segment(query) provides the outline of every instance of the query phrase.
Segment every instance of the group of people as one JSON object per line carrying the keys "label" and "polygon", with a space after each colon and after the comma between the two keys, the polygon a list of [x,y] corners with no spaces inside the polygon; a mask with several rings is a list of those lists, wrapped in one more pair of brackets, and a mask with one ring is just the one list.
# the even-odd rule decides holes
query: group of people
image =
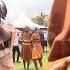
{"label": "group of people", "polygon": [[[18,36],[16,36],[16,37],[13,42],[14,42],[13,47],[13,62],[15,62],[15,54],[16,50],[18,54],[17,57],[17,62],[19,62],[19,57],[20,55],[23,60],[24,68],[25,70],[29,70],[29,65],[31,60],[32,60],[35,66],[36,70],[38,70],[38,66],[37,62],[38,60],[40,65],[42,68],[42,63],[43,65],[42,60],[42,55],[43,51],[41,41],[39,31],[38,33],[37,29],[33,30],[32,31],[31,33],[29,27],[25,27],[25,29],[24,27],[22,33],[20,37]],[[21,52],[19,49],[18,43],[22,44],[21,45]],[[18,34],[17,33],[17,35],[18,35]],[[16,43],[15,44],[15,42],[16,42]]]}
{"label": "group of people", "polygon": [[[26,70],[26,69],[29,70],[29,64],[30,64],[30,62],[32,60],[35,66],[36,70],[38,70],[38,64],[37,64],[37,60],[38,60],[41,67],[41,68],[43,63],[42,63],[42,54],[44,52],[44,46],[47,46],[47,41],[44,40],[44,34],[43,34],[43,31],[40,30],[40,29],[36,28],[32,30],[29,27],[24,27],[21,34],[20,34],[17,31],[15,38],[14,38],[13,43],[12,43],[13,49],[12,50],[13,50],[13,62],[15,62],[15,53],[17,52],[17,62],[19,62],[20,64],[19,57],[21,57],[23,59],[24,68]],[[27,62],[27,65],[26,65]],[[26,66],[27,66],[27,69]],[[46,42],[44,43],[44,42]],[[19,44],[21,44],[19,45]],[[20,45],[22,45],[20,46]],[[22,49],[20,50],[20,49]]]}
{"label": "group of people", "polygon": [[[5,20],[6,14],[7,14],[7,10],[6,6],[3,1],[0,0],[0,70],[15,70],[14,66],[15,60],[15,54],[16,50],[18,54],[17,57],[17,62],[21,62],[19,60],[19,55],[23,60],[24,68],[25,70],[29,70],[29,65],[31,60],[32,60],[35,66],[36,70],[38,70],[38,66],[37,62],[38,60],[40,65],[42,68],[43,63],[42,62],[42,58],[43,48],[42,50],[43,43],[41,39],[42,38],[44,38],[40,36],[43,35],[38,31],[36,30],[38,29],[32,30],[32,31],[31,33],[28,27],[23,28],[23,30],[20,38],[19,40],[19,35],[18,33],[14,39],[13,38],[12,34],[13,36],[11,28],[9,29],[8,25],[6,23]],[[10,50],[13,50],[13,61],[12,59],[12,55],[11,57],[12,54],[11,53],[12,51]],[[22,47],[21,46],[21,50],[20,52],[19,44],[20,43]],[[6,28],[4,28],[3,25],[5,25],[6,24],[7,26]],[[12,38],[13,40],[13,43],[12,42]],[[11,42],[12,44],[12,45],[11,47]],[[12,47],[13,46],[13,49]]]}
{"label": "group of people", "polygon": [[[36,70],[38,70],[37,59],[39,62],[41,67],[42,65],[42,48],[40,40],[40,36],[38,32],[34,30],[32,33],[32,35],[30,32],[28,28],[24,28],[21,36],[21,40],[19,42],[20,42],[22,46],[21,53],[20,52],[18,46],[18,41],[17,43],[13,44],[13,59],[12,61],[11,51],[12,53],[11,48],[12,34],[13,33],[9,30],[12,28],[9,29],[8,27],[6,28],[3,27],[4,24],[6,24],[5,19],[7,13],[7,9],[3,1],[0,1],[1,4],[0,9],[0,70],[15,70],[14,66],[13,61],[15,62],[15,52],[17,49],[18,55],[17,63],[18,61],[19,63],[19,55],[22,57],[24,65],[24,69],[27,70],[25,69],[29,70],[29,66],[30,60],[33,60],[34,64],[36,68]],[[17,38],[18,40],[18,34],[16,38],[14,41],[16,41]],[[26,66],[26,62],[27,64],[27,69]]]}

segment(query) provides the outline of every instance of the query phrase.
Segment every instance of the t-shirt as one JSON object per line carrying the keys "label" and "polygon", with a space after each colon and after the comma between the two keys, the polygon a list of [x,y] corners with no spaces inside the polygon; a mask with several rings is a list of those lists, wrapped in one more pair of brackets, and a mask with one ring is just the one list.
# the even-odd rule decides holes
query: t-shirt
{"label": "t-shirt", "polygon": [[48,36],[48,31],[44,31],[43,34],[44,32],[44,40],[46,40],[47,42]]}
{"label": "t-shirt", "polygon": [[13,42],[13,46],[18,46],[19,44],[19,36],[16,36]]}

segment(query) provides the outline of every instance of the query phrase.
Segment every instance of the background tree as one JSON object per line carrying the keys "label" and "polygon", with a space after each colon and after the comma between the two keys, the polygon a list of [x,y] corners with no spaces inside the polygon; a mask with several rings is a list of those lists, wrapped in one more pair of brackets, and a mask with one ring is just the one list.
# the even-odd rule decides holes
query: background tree
{"label": "background tree", "polygon": [[48,26],[47,25],[48,21],[48,17],[47,19],[48,15],[46,15],[42,12],[41,11],[40,16],[36,16],[35,18],[32,18],[32,21],[40,25]]}

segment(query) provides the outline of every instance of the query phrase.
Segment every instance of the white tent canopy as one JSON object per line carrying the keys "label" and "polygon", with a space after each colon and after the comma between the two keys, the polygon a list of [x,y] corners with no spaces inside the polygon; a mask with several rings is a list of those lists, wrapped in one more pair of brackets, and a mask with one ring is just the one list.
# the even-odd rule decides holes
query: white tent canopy
{"label": "white tent canopy", "polygon": [[16,27],[22,28],[26,26],[29,26],[31,28],[36,28],[34,27],[41,28],[46,28],[46,27],[39,25],[31,21],[31,19],[30,19],[23,13],[21,13],[18,17],[12,24]]}

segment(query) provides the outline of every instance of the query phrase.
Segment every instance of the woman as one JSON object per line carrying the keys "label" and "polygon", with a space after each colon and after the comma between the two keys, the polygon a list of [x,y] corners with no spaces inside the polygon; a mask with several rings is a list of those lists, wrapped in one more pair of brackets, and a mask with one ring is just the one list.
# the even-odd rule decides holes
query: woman
{"label": "woman", "polygon": [[42,53],[43,51],[40,40],[40,36],[38,32],[37,31],[33,31],[31,38],[32,42],[32,48],[33,46],[32,53],[32,59],[34,63],[36,70],[38,70],[37,60],[38,60],[41,67],[42,67]]}
{"label": "woman", "polygon": [[[31,46],[31,33],[29,32],[29,28],[27,27],[25,27],[22,34],[22,45],[21,56],[23,60],[24,65],[24,69],[27,70],[25,69],[29,70],[29,64],[32,57]],[[26,66],[26,62],[27,64],[27,69]]]}

